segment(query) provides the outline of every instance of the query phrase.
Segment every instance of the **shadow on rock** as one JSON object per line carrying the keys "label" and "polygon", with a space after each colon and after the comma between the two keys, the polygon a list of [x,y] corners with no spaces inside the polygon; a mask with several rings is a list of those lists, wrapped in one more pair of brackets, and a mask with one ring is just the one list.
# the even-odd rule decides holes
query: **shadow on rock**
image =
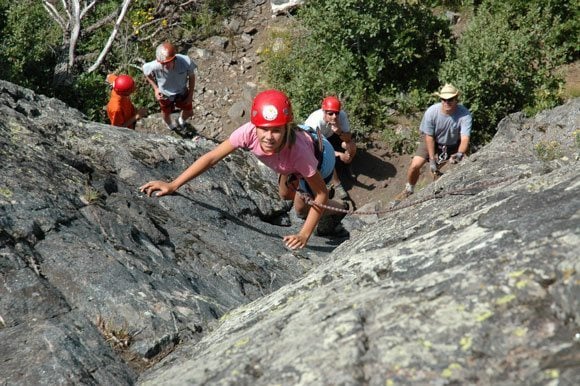
{"label": "shadow on rock", "polygon": [[365,176],[376,181],[383,181],[393,177],[396,175],[397,171],[394,165],[388,162],[386,162],[365,150],[361,150],[359,149],[352,164],[350,165],[346,165],[341,162],[338,162],[336,168],[343,186],[348,190],[355,186],[368,190],[376,188],[375,184],[363,184],[358,178],[358,176]]}

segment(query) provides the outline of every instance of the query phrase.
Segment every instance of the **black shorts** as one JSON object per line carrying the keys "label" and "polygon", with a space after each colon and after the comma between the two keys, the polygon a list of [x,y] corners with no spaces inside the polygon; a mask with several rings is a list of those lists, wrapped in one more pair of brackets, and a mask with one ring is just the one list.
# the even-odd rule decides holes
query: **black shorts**
{"label": "black shorts", "polygon": [[333,134],[329,137],[327,137],[328,141],[330,142],[333,147],[335,151],[344,152],[344,150],[342,147],[342,141],[339,135],[335,134]]}

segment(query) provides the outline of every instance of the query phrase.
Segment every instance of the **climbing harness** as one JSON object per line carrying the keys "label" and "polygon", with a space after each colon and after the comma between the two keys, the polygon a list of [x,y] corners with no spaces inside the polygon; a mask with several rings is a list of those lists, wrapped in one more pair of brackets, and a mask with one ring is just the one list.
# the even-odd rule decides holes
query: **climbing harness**
{"label": "climbing harness", "polygon": [[[453,156],[449,156],[448,151],[448,145],[443,145],[435,144],[438,148],[438,155],[436,161],[437,166],[437,170],[434,172],[432,172],[433,178],[434,182],[435,181],[443,175],[439,169],[439,167],[443,165],[448,162],[453,163],[455,163],[453,159]],[[455,148],[456,150],[456,147],[452,145],[452,149]]]}
{"label": "climbing harness", "polygon": [[469,195],[476,194],[473,190],[486,188],[506,182],[512,182],[520,178],[519,176],[511,176],[494,180],[490,180],[476,183],[467,186],[463,188],[451,190],[446,192],[438,192],[425,197],[421,199],[404,204],[395,206],[388,209],[376,211],[356,211],[336,208],[331,206],[316,203],[310,195],[299,190],[295,190],[307,204],[332,211],[353,215],[377,215],[392,212],[420,204],[421,203],[435,199],[451,195]]}
{"label": "climbing harness", "polygon": [[438,145],[439,147],[439,154],[437,160],[437,164],[439,165],[443,164],[448,160],[447,145]]}

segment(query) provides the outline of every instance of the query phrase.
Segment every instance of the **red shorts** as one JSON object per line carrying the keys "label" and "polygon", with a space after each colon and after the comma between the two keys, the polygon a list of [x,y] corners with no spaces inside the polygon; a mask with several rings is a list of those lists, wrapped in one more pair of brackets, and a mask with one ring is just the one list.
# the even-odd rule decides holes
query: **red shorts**
{"label": "red shorts", "polygon": [[159,100],[160,107],[162,112],[167,113],[172,113],[176,108],[187,111],[188,110],[193,110],[192,101],[186,102],[188,91],[187,89],[184,93],[176,95],[173,99],[168,98]]}

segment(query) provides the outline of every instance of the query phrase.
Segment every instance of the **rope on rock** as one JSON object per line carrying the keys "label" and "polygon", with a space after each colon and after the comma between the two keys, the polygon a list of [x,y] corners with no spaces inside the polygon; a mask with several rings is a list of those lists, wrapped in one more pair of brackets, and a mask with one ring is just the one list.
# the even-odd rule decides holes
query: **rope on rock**
{"label": "rope on rock", "polygon": [[473,192],[469,192],[475,189],[484,189],[507,182],[512,182],[520,178],[520,176],[511,176],[498,179],[479,182],[466,186],[466,187],[445,192],[440,192],[432,194],[421,199],[409,202],[402,205],[391,206],[390,208],[377,211],[358,211],[336,208],[328,205],[318,204],[314,200],[309,194],[299,191],[295,192],[300,195],[308,205],[315,206],[328,210],[353,215],[374,215],[383,214],[399,210],[420,204],[421,203],[451,195],[476,194]]}

